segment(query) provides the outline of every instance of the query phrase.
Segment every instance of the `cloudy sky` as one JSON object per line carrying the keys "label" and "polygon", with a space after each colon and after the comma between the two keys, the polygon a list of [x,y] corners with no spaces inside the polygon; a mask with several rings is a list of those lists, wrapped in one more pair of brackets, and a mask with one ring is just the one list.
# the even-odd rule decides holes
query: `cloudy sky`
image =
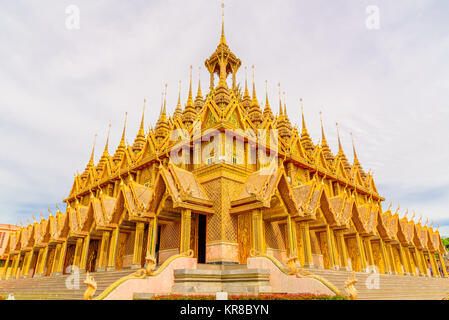
{"label": "cloudy sky", "polygon": [[[342,139],[348,157],[352,162],[351,131],[354,135],[359,158],[365,170],[372,170],[380,193],[387,199],[384,208],[392,201],[395,209],[400,203],[402,215],[407,207],[440,224],[442,233],[449,236],[449,149],[445,143],[449,134],[449,22],[447,18],[449,3],[444,1],[418,0],[381,1],[377,0],[259,1],[227,0],[225,20],[227,43],[246,66],[255,65],[259,100],[263,100],[265,80],[268,80],[271,104],[276,106],[278,81],[286,93],[288,113],[293,123],[300,123],[299,97],[303,97],[307,125],[316,143],[320,136],[319,111],[322,110],[328,140],[333,150],[337,151],[335,122],[339,122]],[[97,132],[96,161],[101,156],[110,122],[112,126],[110,149],[112,154],[120,139],[125,112],[128,112],[127,140],[132,143],[137,132],[144,98],[148,99],[146,126],[154,125],[159,113],[161,94],[164,84],[168,83],[168,107],[171,112],[176,106],[178,80],[182,81],[183,105],[186,99],[190,64],[194,67],[194,89],[198,80],[197,68],[202,66],[203,89],[207,88],[208,76],[204,69],[204,61],[215,49],[219,39],[221,14],[220,1],[76,0],[5,0],[0,2],[0,135],[2,150],[0,154],[0,223],[16,223],[42,211],[47,215],[47,207],[60,203],[68,194],[76,171],[83,171],[90,156],[94,136]],[[70,4],[79,8],[79,29],[73,29],[73,17]],[[243,68],[238,75],[238,81],[244,81]]]}

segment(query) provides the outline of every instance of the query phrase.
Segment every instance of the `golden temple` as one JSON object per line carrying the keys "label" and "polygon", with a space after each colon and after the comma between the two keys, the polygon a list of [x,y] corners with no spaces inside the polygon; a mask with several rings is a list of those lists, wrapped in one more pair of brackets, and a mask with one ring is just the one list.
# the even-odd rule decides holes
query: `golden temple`
{"label": "golden temple", "polygon": [[252,95],[246,80],[242,91],[235,78],[242,64],[227,44],[223,21],[219,45],[204,63],[210,75],[209,93],[203,95],[200,82],[194,99],[191,74],[188,97],[183,109],[180,95],[173,115],[169,117],[164,94],[159,118],[154,128],[145,131],[143,114],[138,133],[132,145],[125,143],[126,120],[121,140],[113,155],[109,155],[109,137],[98,163],[94,163],[94,149],[83,173],[75,176],[70,193],[64,201],[67,206],[65,212],[58,210],[50,215],[12,232],[6,247],[7,262],[0,272],[1,279],[41,277],[68,274],[75,267],[88,272],[143,268],[149,262],[160,264],[175,255],[191,250],[198,263],[217,264],[244,264],[253,252],[273,257],[285,264],[339,270],[367,271],[374,267],[382,274],[448,277],[445,265],[436,261],[446,252],[437,229],[408,217],[399,218],[399,210],[382,209],[383,198],[379,194],[372,174],[365,172],[353,147],[354,162],[349,162],[338,136],[338,154],[332,153],[323,128],[320,144],[314,144],[309,134],[303,112],[301,130],[292,126],[285,103],[280,96],[277,115],[272,109],[267,92],[264,106],[257,98],[253,72]]}

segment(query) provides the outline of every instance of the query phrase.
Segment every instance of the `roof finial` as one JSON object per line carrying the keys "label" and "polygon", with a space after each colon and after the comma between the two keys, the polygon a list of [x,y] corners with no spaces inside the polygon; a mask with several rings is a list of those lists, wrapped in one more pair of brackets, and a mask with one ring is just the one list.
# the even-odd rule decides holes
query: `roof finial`
{"label": "roof finial", "polygon": [[110,139],[111,126],[113,125],[109,124],[108,134],[106,143],[104,151],[104,154],[107,154],[108,153],[109,137]]}
{"label": "roof finial", "polygon": [[255,82],[255,67],[256,66],[252,65],[252,70],[253,86],[253,99],[257,98],[256,97]]}
{"label": "roof finial", "polygon": [[281,85],[279,81],[278,85],[279,93],[279,116],[282,116],[283,114],[282,106],[281,95]]}
{"label": "roof finial", "polygon": [[337,121],[336,123],[337,133],[338,139],[339,149],[339,153],[343,153],[343,150],[340,137],[339,125]]}
{"label": "roof finial", "polygon": [[322,115],[322,111],[319,112],[320,116],[321,127],[322,135],[322,145],[326,145],[327,143],[324,132],[324,129]]}
{"label": "roof finial", "polygon": [[94,136],[94,141],[91,155],[90,159],[89,164],[92,164],[93,166],[94,155],[96,142],[97,134],[97,132]]}
{"label": "roof finial", "polygon": [[179,80],[178,85],[178,98],[177,109],[181,107],[181,80]]}
{"label": "roof finial", "polygon": [[225,5],[223,1],[221,6],[222,8],[222,28],[221,35],[220,44],[226,44],[226,42],[224,30],[224,11]]}
{"label": "roof finial", "polygon": [[190,76],[189,93],[188,98],[187,105],[192,106],[193,106],[192,89],[192,65],[190,65]]}
{"label": "roof finial", "polygon": [[266,107],[270,107],[268,99],[268,82],[269,81],[265,80],[266,90]]}
{"label": "roof finial", "polygon": [[144,101],[142,114],[141,123],[138,134],[140,134],[144,135],[144,120],[146,104],[146,100],[144,97]]}
{"label": "roof finial", "polygon": [[245,66],[245,88],[244,97],[248,97],[247,96],[249,97],[249,95],[247,83],[247,66]]}
{"label": "roof finial", "polygon": [[125,143],[125,136],[127,121],[127,114],[129,113],[125,112],[125,120],[123,129],[122,136],[120,144]]}
{"label": "roof finial", "polygon": [[284,90],[283,94],[284,102],[284,115],[287,116],[286,101],[286,94]]}
{"label": "roof finial", "polygon": [[306,129],[306,125],[304,115],[303,100],[301,97],[300,99],[301,112],[302,118],[302,125],[303,131],[304,131],[308,130]]}
{"label": "roof finial", "polygon": [[199,76],[198,79],[198,88],[197,97],[201,97],[202,99],[201,84],[201,78],[200,80],[201,72],[201,67],[199,67],[198,76]]}
{"label": "roof finial", "polygon": [[163,108],[163,114],[166,115],[166,103],[167,91],[168,85],[166,82],[165,87],[164,101]]}

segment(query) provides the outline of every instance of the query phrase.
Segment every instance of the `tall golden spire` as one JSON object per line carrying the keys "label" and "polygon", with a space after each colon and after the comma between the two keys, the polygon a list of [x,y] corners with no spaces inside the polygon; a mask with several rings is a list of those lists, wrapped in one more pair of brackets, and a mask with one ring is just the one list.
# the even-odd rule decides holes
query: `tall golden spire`
{"label": "tall golden spire", "polygon": [[282,84],[278,83],[279,95],[279,117],[283,116],[282,104],[281,97],[281,85]]}
{"label": "tall golden spire", "polygon": [[140,128],[137,135],[132,147],[132,148],[135,153],[140,152],[143,148],[145,144],[146,139],[145,138],[144,123],[145,111],[146,103],[146,99],[144,99],[144,101],[142,115]]}
{"label": "tall golden spire", "polygon": [[352,133],[351,132],[351,137],[352,141],[353,149],[354,160],[353,167],[359,170],[360,174],[363,179],[366,179],[366,174],[362,167],[360,163],[356,152],[354,138]]}
{"label": "tall golden spire", "polygon": [[284,102],[284,114],[287,118],[287,114],[286,101],[286,94],[284,90],[283,94]]}
{"label": "tall golden spire", "polygon": [[324,128],[322,117],[322,113],[320,110],[320,119],[321,123],[322,139],[321,144],[323,151],[324,156],[327,161],[332,162],[334,159],[329,146],[325,137]]}
{"label": "tall golden spire", "polygon": [[314,148],[313,143],[307,130],[306,125],[304,114],[303,101],[301,97],[300,102],[302,118],[302,125],[301,142],[306,150],[307,151],[312,152]]}
{"label": "tall golden spire", "polygon": [[202,108],[204,104],[204,102],[201,90],[201,81],[200,77],[201,73],[201,67],[199,67],[198,76],[198,90],[197,95],[195,99],[194,105],[195,105],[196,112],[199,113]]}
{"label": "tall golden spire", "polygon": [[94,157],[95,149],[97,134],[95,134],[94,137],[94,141],[92,150],[90,159],[81,177],[83,179],[87,178],[88,174],[89,174],[89,170],[91,170],[94,166]]}
{"label": "tall golden spire", "polygon": [[343,150],[340,137],[340,134],[338,122],[336,122],[337,133],[338,141],[339,149],[339,153],[343,154],[344,153]]}
{"label": "tall golden spire", "polygon": [[271,119],[272,122],[274,118],[274,116],[271,109],[269,102],[268,95],[268,82],[266,79],[265,83],[266,89],[266,102],[264,112],[264,116]]}
{"label": "tall golden spire", "polygon": [[189,92],[188,97],[187,106],[191,106],[192,108],[194,106],[192,94],[192,65],[190,65],[190,73],[189,88]]}
{"label": "tall golden spire", "polygon": [[226,45],[226,42],[224,28],[224,10],[225,6],[224,1],[221,6],[222,8],[222,29],[221,33],[220,44],[222,44]]}
{"label": "tall golden spire", "polygon": [[256,66],[252,65],[252,70],[253,84],[252,101],[252,105],[257,105],[257,106],[259,105],[256,94],[255,83],[255,67]]}
{"label": "tall golden spire", "polygon": [[103,154],[103,156],[105,155],[109,155],[108,150],[110,136],[111,128],[112,125],[110,123],[109,125],[107,139],[105,147]]}
{"label": "tall golden spire", "polygon": [[179,81],[178,86],[179,87],[178,98],[177,106],[176,107],[173,116],[175,119],[181,117],[182,115],[181,98],[181,81]]}
{"label": "tall golden spire", "polygon": [[247,68],[245,65],[245,86],[244,95],[243,99],[242,104],[246,111],[249,112],[249,108],[251,107],[251,98],[249,94],[247,80]]}

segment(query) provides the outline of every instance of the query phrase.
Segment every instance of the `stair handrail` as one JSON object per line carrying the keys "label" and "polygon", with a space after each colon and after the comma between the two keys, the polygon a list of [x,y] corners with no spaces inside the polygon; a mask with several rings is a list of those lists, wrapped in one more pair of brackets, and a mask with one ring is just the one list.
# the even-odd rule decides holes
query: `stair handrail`
{"label": "stair handrail", "polygon": [[194,251],[190,249],[185,252],[169,257],[159,268],[155,269],[156,265],[155,260],[151,258],[147,257],[146,259],[148,263],[147,267],[140,269],[133,273],[127,276],[121,278],[116,281],[112,284],[96,297],[92,298],[96,291],[97,287],[96,281],[94,279],[88,272],[85,279],[84,283],[88,287],[84,294],[84,300],[103,300],[115,289],[120,285],[125,282],[129,280],[136,279],[144,279],[147,277],[153,277],[158,275],[164,271],[173,261],[179,258],[190,258],[194,256]]}
{"label": "stair handrail", "polygon": [[265,254],[253,249],[249,252],[251,257],[263,257],[268,259],[282,272],[287,275],[293,275],[299,278],[313,278],[321,283],[338,296],[342,296],[347,298],[350,300],[356,300],[358,295],[357,289],[354,287],[357,282],[355,271],[345,282],[345,286],[346,295],[333,284],[329,281],[323,277],[312,273],[301,268],[297,267],[298,258],[295,256],[289,258],[286,265],[273,256]]}

